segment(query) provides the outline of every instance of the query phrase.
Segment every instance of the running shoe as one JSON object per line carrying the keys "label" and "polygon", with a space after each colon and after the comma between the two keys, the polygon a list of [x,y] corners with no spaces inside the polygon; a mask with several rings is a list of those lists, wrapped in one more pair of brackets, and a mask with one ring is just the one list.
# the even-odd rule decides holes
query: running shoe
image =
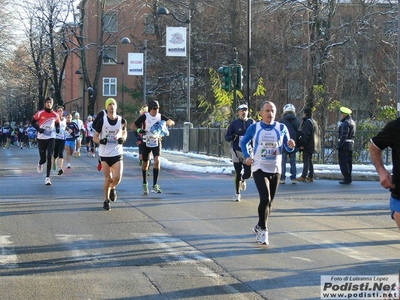
{"label": "running shoe", "polygon": [[103,209],[106,210],[110,210],[111,209],[110,200],[105,200],[103,204]]}
{"label": "running shoe", "polygon": [[144,183],[143,186],[143,194],[145,195],[149,194],[148,183]]}
{"label": "running shoe", "polygon": [[49,177],[46,177],[45,180],[45,185],[51,185],[52,184]]}
{"label": "running shoe", "polygon": [[299,181],[295,178],[291,180],[292,184],[297,184],[298,182]]}
{"label": "running shoe", "polygon": [[261,227],[258,226],[258,224],[256,224],[253,229],[254,234],[255,233],[257,239],[258,234],[262,231]]}
{"label": "running shoe", "polygon": [[42,165],[38,164],[37,167],[37,173],[42,173],[43,171]]}
{"label": "running shoe", "polygon": [[242,191],[245,191],[247,187],[246,181],[245,180],[241,180],[239,183],[239,186]]}
{"label": "running shoe", "polygon": [[70,163],[68,163],[67,166],[68,169],[72,168],[71,167]]}
{"label": "running shoe", "polygon": [[117,195],[115,187],[114,189],[110,189],[110,196],[109,196],[111,201],[113,201],[117,200]]}
{"label": "running shoe", "polygon": [[79,151],[78,153],[78,157],[81,157],[81,153]]}
{"label": "running shoe", "polygon": [[255,232],[256,237],[256,241],[260,244],[270,245],[269,244],[268,237],[268,233],[267,231],[262,229],[258,224],[256,224],[253,229],[254,234]]}
{"label": "running shoe", "polygon": [[233,196],[233,201],[236,202],[240,202],[241,200],[241,194],[235,194],[234,198]]}
{"label": "running shoe", "polygon": [[62,168],[60,168],[58,172],[58,175],[62,175],[64,172]]}
{"label": "running shoe", "polygon": [[56,162],[54,161],[52,165],[53,170],[55,171],[56,169]]}
{"label": "running shoe", "polygon": [[269,245],[268,232],[269,231],[264,230],[260,230],[262,231],[258,234],[257,238],[257,242],[260,244],[267,245]]}
{"label": "running shoe", "polygon": [[285,184],[285,180],[280,180],[280,184]]}
{"label": "running shoe", "polygon": [[155,184],[152,188],[152,192],[155,193],[162,193],[162,191],[159,185],[157,184]]}

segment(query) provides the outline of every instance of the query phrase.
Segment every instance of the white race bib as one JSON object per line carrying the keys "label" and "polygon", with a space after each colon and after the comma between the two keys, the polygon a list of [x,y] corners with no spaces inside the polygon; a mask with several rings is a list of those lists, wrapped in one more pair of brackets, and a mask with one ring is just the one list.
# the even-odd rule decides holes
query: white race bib
{"label": "white race bib", "polygon": [[147,137],[146,140],[146,146],[149,147],[157,147],[158,145],[158,141],[159,139],[155,137],[149,136],[151,137]]}

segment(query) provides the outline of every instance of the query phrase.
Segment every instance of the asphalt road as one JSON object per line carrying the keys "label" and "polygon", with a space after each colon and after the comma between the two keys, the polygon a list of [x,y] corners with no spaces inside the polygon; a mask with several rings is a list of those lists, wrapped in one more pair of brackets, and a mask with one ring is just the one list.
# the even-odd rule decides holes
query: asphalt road
{"label": "asphalt road", "polygon": [[53,186],[44,186],[44,174],[36,174],[37,149],[0,149],[0,187],[2,192],[0,196],[0,292],[2,299],[264,299],[320,299],[320,275],[369,275],[398,274],[400,263],[399,231],[389,216],[388,201],[389,194],[380,187],[379,182],[360,181],[348,186],[337,185],[337,181],[319,180],[311,184],[281,185],[275,200],[269,225],[270,246],[258,245],[251,230],[256,222],[258,198],[254,184],[251,179],[240,203],[233,202],[233,175],[205,174],[162,169],[159,182],[164,193],[141,195],[141,172],[136,160],[126,157],[124,175],[118,190],[118,200],[112,204],[112,211],[102,211],[102,196],[103,174],[96,169],[97,159],[88,157],[72,158],[72,169],[62,176],[52,175]]}

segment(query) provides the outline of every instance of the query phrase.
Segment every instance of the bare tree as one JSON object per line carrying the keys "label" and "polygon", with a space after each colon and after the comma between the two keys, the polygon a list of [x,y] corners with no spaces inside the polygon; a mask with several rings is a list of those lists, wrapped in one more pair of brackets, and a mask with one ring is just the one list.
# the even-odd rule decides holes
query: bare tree
{"label": "bare tree", "polygon": [[61,96],[61,91],[63,80],[63,76],[68,56],[70,52],[67,41],[68,37],[67,23],[68,15],[71,9],[71,2],[67,0],[60,1],[56,0],[40,0],[42,1],[27,2],[23,4],[16,3],[19,9],[21,24],[25,25],[25,33],[28,40],[29,46],[28,50],[31,56],[33,65],[27,69],[37,78],[37,86],[39,102],[39,108],[43,108],[43,101],[51,88],[52,94],[57,104],[65,104]]}

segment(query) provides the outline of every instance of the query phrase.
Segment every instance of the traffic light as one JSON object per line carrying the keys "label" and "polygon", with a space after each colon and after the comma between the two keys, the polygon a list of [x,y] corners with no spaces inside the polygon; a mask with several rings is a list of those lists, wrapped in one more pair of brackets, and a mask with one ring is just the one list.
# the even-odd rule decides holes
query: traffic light
{"label": "traffic light", "polygon": [[242,65],[237,65],[236,68],[236,85],[235,83],[236,89],[241,90],[243,89],[243,69]]}
{"label": "traffic light", "polygon": [[229,92],[232,91],[232,70],[231,66],[221,66],[223,67],[219,67],[217,71],[218,73],[222,74],[223,77],[221,82],[221,86],[224,90]]}

